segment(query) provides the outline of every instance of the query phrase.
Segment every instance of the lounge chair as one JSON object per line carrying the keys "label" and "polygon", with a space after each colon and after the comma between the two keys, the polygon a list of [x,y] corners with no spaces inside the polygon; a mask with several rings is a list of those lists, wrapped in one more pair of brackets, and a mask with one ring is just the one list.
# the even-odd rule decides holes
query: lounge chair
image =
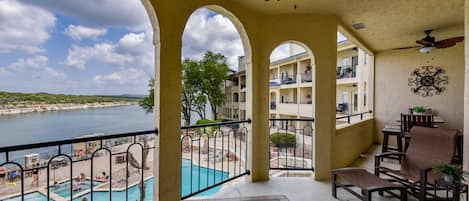
{"label": "lounge chair", "polygon": [[[398,152],[392,152],[377,154],[375,157],[375,176],[385,175],[392,178],[388,180],[404,185],[407,188],[409,193],[422,201],[427,200],[428,196],[433,196],[435,179],[441,178],[441,175],[431,172],[432,168],[442,162],[451,163],[455,153],[457,134],[457,130],[438,128],[430,128],[415,126],[410,130],[411,138],[409,147],[406,153]],[[392,155],[402,157],[402,161],[400,170],[395,170],[381,166],[380,162],[382,157],[387,157]]]}

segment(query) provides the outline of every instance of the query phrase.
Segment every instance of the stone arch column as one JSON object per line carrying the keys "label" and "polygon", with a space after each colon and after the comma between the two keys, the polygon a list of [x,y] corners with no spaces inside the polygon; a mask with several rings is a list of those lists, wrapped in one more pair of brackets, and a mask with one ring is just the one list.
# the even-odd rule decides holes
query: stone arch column
{"label": "stone arch column", "polygon": [[[158,14],[159,32],[159,45],[157,50],[160,54],[156,61],[155,80],[155,122],[160,132],[156,143],[155,156],[155,177],[159,180],[155,183],[154,190],[155,200],[167,201],[180,200],[181,194],[181,151],[180,136],[176,134],[180,133],[181,111],[181,59],[182,37],[185,26],[190,16],[196,9],[204,7],[211,9],[228,17],[234,24],[241,36],[243,43],[247,60],[246,67],[247,70],[252,69],[253,64],[252,59],[251,43],[241,21],[232,13],[227,10],[235,10],[237,14],[243,13],[242,19],[254,19],[249,12],[233,3],[199,0],[189,2],[185,0],[161,0],[159,1],[151,1],[152,9]],[[252,96],[247,95],[247,103],[253,102]],[[252,119],[252,112],[248,112],[247,117]],[[252,87],[252,84],[248,80],[247,85]],[[253,125],[254,129],[250,129],[251,136],[255,129]],[[220,5],[210,4],[212,2],[220,3]],[[252,168],[252,172],[256,173],[256,168]],[[253,166],[251,161],[249,161],[249,167]],[[252,152],[252,147],[248,149]]]}
{"label": "stone arch column", "polygon": [[[181,146],[180,139],[181,113],[181,49],[181,39],[185,23],[185,19],[190,15],[179,8],[162,1],[154,1],[144,0],[143,2],[149,13],[154,13],[158,15],[158,29],[159,36],[154,38],[155,48],[155,105],[154,109],[155,121],[155,125],[159,130],[159,134],[155,141],[154,164],[154,173],[155,179],[153,191],[154,200],[167,201],[173,201],[180,200],[181,194]],[[179,15],[173,15],[176,9]]]}
{"label": "stone arch column", "polygon": [[[268,85],[268,69],[271,51],[279,44],[286,41],[297,41],[303,44],[314,52],[314,67],[315,71],[314,76],[315,95],[314,99],[315,105],[315,137],[314,148],[315,152],[314,161],[314,179],[319,180],[326,180],[330,178],[330,172],[332,168],[332,163],[333,141],[336,132],[335,119],[336,78],[335,74],[337,51],[337,25],[338,21],[336,17],[331,15],[298,14],[290,15],[286,14],[284,15],[266,15],[261,20],[259,29],[257,33],[257,46],[262,47],[259,51],[260,58],[259,65],[264,68],[259,68],[265,79],[256,80],[256,82],[262,89],[262,93],[269,94]],[[268,133],[262,135],[264,141],[268,142]],[[267,126],[264,132],[268,132]],[[266,124],[267,122],[267,113],[266,116]],[[264,146],[268,146],[268,143]]]}

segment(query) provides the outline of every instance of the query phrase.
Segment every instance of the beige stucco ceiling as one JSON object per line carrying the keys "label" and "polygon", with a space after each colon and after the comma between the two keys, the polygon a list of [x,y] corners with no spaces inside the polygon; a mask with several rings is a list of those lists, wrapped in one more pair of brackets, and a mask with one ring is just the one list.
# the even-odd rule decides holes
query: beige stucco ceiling
{"label": "beige stucco ceiling", "polygon": [[[308,13],[331,14],[337,15],[343,23],[346,29],[352,30],[354,34],[373,50],[378,51],[407,46],[415,45],[415,41],[424,37],[423,31],[427,29],[434,29],[434,35],[437,40],[458,35],[463,35],[464,9],[464,0],[271,0],[267,1],[263,0],[239,0],[239,2],[252,9],[266,14],[289,13]],[[360,22],[364,24],[366,28],[359,30],[353,30],[351,25]]]}

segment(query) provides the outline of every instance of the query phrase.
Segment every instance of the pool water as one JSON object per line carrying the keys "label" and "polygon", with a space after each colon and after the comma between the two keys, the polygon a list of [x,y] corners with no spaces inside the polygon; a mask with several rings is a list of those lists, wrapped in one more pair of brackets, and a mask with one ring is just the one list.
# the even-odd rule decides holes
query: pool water
{"label": "pool water", "polygon": [[[64,198],[68,199],[70,196],[70,181],[65,181],[67,182],[60,183],[57,188],[51,187],[50,186],[50,191]],[[74,191],[73,192],[74,195],[79,193],[85,191],[89,190],[91,187],[91,181],[87,181],[85,182],[77,185],[80,190]],[[101,182],[93,181],[93,186],[95,187],[100,184],[101,184]]]}
{"label": "pool water", "polygon": [[[199,172],[199,166],[193,165],[192,168],[192,192],[194,192],[207,187],[214,184],[214,180],[217,184],[223,180],[228,179],[229,173],[216,170],[200,167],[200,188],[199,187],[198,179],[199,177],[198,170]],[[191,184],[190,176],[191,168],[191,164],[190,160],[182,160],[182,196],[185,196],[191,194],[191,190],[190,188]],[[145,181],[145,190],[146,196],[145,201],[151,201],[153,197],[153,190],[154,178]],[[134,186],[129,188],[128,192],[129,196],[129,200],[140,200],[140,192],[138,186]],[[105,201],[109,199],[109,192],[93,192],[93,200]],[[121,192],[112,192],[112,201],[126,201],[126,191]],[[207,196],[212,195],[217,192],[221,189],[221,185],[204,192],[196,195],[199,196]],[[81,201],[85,196],[89,201],[91,194],[87,194],[80,197],[74,199],[74,201]]]}
{"label": "pool water", "polygon": [[[223,180],[228,179],[229,175],[227,172],[220,171],[212,169],[201,167],[192,164],[192,183],[191,180],[191,160],[182,160],[182,196],[185,196],[191,194],[191,187],[193,192],[195,192],[217,183],[219,183]],[[222,186],[221,185],[196,195],[201,196],[207,196],[212,195],[220,190]],[[200,186],[199,183],[199,167],[200,169]]]}
{"label": "pool water", "polygon": [[[153,188],[154,180],[152,179],[148,179],[145,183],[145,195],[146,193],[145,201],[152,201],[153,195]],[[138,186],[137,185],[128,189],[128,191],[129,201],[138,200],[140,200],[140,191]],[[93,200],[102,201],[104,201],[109,200],[109,192],[93,192]],[[117,191],[119,192],[114,191],[113,193],[112,191],[112,200],[115,201],[126,201],[126,191]],[[92,200],[91,199],[91,194],[89,193],[74,199],[74,201],[80,201],[85,197],[86,197],[88,201]]]}
{"label": "pool water", "polygon": [[[23,200],[28,201],[47,201],[47,196],[44,195],[38,192],[33,193],[27,194],[23,197],[26,198]],[[21,196],[13,198],[4,200],[5,201],[20,201],[22,200]],[[55,201],[51,199],[50,199],[50,201]]]}

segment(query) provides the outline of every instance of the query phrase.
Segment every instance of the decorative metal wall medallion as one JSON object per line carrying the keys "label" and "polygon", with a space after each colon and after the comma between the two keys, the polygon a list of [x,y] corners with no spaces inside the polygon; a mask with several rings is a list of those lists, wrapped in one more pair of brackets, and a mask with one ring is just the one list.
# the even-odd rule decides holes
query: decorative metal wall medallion
{"label": "decorative metal wall medallion", "polygon": [[448,76],[444,75],[446,71],[439,67],[427,66],[423,66],[419,69],[415,69],[411,74],[411,77],[407,80],[409,81],[408,85],[411,87],[411,91],[416,94],[425,97],[436,95],[440,95],[446,89],[443,85],[448,85]]}

